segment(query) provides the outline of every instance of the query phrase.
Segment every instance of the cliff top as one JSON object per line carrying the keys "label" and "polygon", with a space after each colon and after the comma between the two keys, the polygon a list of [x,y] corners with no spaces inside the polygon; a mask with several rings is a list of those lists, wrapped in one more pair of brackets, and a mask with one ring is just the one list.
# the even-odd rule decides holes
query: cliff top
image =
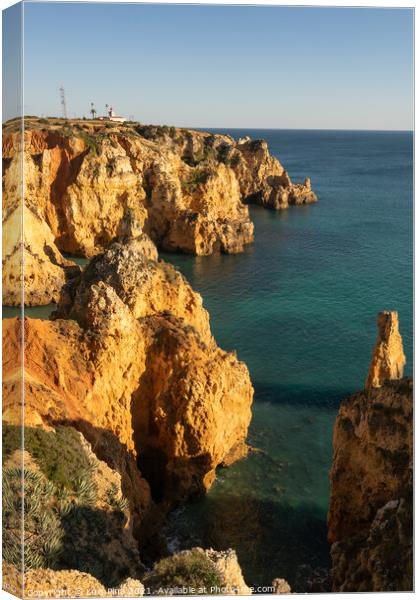
{"label": "cliff top", "polygon": [[[71,131],[73,135],[77,135],[77,131],[88,134],[105,134],[134,135],[156,141],[168,136],[174,139],[191,135],[201,138],[212,137],[223,138],[228,142],[234,143],[235,141],[231,136],[220,134],[215,134],[190,128],[185,128],[163,125],[144,124],[138,121],[127,121],[120,123],[96,119],[69,119],[53,117],[24,116],[24,126],[25,130],[40,130],[46,132],[54,132],[66,134]],[[21,131],[21,117],[16,117],[3,123],[3,136]]]}

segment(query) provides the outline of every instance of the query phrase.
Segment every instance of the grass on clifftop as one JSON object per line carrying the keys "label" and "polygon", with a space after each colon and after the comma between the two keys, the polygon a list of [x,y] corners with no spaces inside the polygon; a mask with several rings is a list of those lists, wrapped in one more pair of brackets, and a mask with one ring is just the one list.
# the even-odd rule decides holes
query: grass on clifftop
{"label": "grass on clifftop", "polygon": [[[51,481],[60,488],[73,489],[77,478],[91,475],[95,466],[90,462],[82,446],[80,436],[76,430],[70,427],[58,427],[53,433],[40,428],[24,427],[24,449],[30,453],[47,479]],[[15,451],[22,447],[22,434],[20,426],[4,425],[3,430],[3,462]]]}

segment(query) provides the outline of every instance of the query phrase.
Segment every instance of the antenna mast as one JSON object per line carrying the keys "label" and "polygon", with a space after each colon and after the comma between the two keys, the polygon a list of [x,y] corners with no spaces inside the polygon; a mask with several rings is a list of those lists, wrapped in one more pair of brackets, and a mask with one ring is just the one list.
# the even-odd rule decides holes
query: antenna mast
{"label": "antenna mast", "polygon": [[67,108],[65,96],[65,91],[63,85],[61,85],[59,89],[60,91],[60,97],[62,108],[64,118],[67,120]]}

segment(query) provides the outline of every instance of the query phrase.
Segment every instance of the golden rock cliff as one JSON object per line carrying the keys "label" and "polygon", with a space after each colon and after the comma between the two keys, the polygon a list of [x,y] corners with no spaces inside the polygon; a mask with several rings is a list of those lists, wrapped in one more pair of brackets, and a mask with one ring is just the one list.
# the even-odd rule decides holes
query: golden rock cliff
{"label": "golden rock cliff", "polygon": [[232,158],[234,170],[240,183],[242,197],[248,203],[255,203],[271,209],[279,210],[286,209],[291,205],[308,204],[316,202],[317,198],[311,187],[310,179],[306,178],[304,184],[293,184],[287,172],[277,159],[270,155],[267,143],[263,140],[242,139],[237,144],[235,150],[239,153],[234,155],[237,159]]}
{"label": "golden rock cliff", "polygon": [[[13,214],[21,203],[22,189],[19,174],[23,166],[25,176],[24,181],[25,213],[29,220],[24,241],[28,264],[28,304],[56,302],[56,289],[71,276],[75,264],[61,255],[68,254],[89,257],[96,255],[128,232],[146,232],[160,249],[202,255],[218,252],[234,253],[243,251],[245,245],[253,241],[253,227],[246,204],[252,202],[276,209],[286,208],[291,204],[314,202],[316,198],[307,179],[304,185],[293,184],[281,164],[271,156],[265,141],[236,141],[228,136],[175,128],[132,125],[114,125],[97,121],[81,121],[65,122],[61,120],[26,119],[23,153],[19,147],[20,135],[12,121],[5,126],[3,134],[3,160],[4,230],[10,230],[7,250],[3,258],[5,272],[3,283],[5,304],[16,304],[20,286],[10,277],[16,262],[16,241],[13,237]],[[51,286],[36,285],[40,275],[36,271],[38,263],[51,279]],[[41,248],[31,231],[41,230],[45,242]]]}
{"label": "golden rock cliff", "polygon": [[[15,306],[21,304],[23,298],[25,306],[32,306],[48,304],[59,300],[63,286],[80,272],[80,268],[73,262],[63,257],[56,245],[51,231],[43,219],[36,213],[34,208],[17,207],[8,217],[7,225],[3,230],[2,248],[3,262],[2,282],[3,288],[3,304]],[[23,220],[23,237],[21,226]],[[22,260],[24,265],[22,269]]]}
{"label": "golden rock cliff", "polygon": [[[342,402],[335,424],[333,445],[334,451],[332,468],[330,472],[331,492],[328,519],[328,536],[331,544],[332,570],[332,591],[407,591],[413,588],[413,550],[412,546],[413,526],[412,505],[413,465],[413,385],[411,379],[398,379],[394,376],[402,377],[401,371],[390,368],[387,360],[388,381],[384,379],[384,371],[380,369],[381,377],[381,387],[371,385]],[[395,326],[395,313],[381,313],[379,320],[381,334],[373,356],[376,364],[378,346],[384,343],[383,330],[391,334],[385,337],[386,341],[396,337],[393,327],[382,329],[383,323]],[[399,334],[396,340],[397,362],[401,365],[402,346]]]}
{"label": "golden rock cliff", "polygon": [[[231,453],[243,447],[250,419],[253,391],[246,366],[231,353],[224,352],[216,345],[209,329],[208,316],[198,295],[193,292],[183,277],[172,268],[143,254],[144,242],[143,238],[111,246],[104,255],[95,258],[77,282],[69,283],[58,313],[62,318],[52,321],[25,320],[25,422],[29,425],[51,426],[58,422],[74,422],[91,443],[103,431],[110,431],[131,457],[136,457],[142,472],[146,473],[156,498],[173,502],[204,491],[213,482],[216,467]],[[4,419],[16,422],[20,414],[20,399],[15,383],[19,373],[12,356],[19,350],[20,325],[18,320],[5,320],[4,333],[5,374]]]}

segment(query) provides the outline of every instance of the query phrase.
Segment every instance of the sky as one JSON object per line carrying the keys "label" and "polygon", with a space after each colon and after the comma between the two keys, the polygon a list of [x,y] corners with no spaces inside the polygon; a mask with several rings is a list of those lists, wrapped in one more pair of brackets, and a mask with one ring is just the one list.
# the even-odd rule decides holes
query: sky
{"label": "sky", "polygon": [[25,114],[53,116],[61,114],[59,87],[64,85],[69,117],[87,116],[92,101],[100,114],[104,114],[106,102],[113,106],[117,113],[147,123],[216,128],[369,129],[413,129],[413,13],[411,9],[293,7],[58,3],[24,4],[24,66]]}

